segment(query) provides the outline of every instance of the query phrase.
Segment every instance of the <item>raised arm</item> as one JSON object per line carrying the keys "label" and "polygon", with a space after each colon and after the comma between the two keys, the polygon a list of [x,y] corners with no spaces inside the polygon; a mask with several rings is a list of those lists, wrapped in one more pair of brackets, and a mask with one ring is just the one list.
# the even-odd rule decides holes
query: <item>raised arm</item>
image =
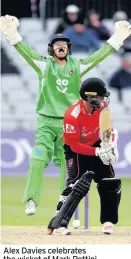
{"label": "raised arm", "polygon": [[15,45],[14,46],[19,53],[20,53],[29,64],[38,74],[42,74],[42,70],[43,72],[46,66],[46,59],[40,57],[38,53],[35,51],[27,44],[22,41],[20,42]]}
{"label": "raised arm", "polygon": [[35,51],[28,45],[22,41],[22,38],[18,32],[17,29],[19,26],[19,21],[16,17],[7,15],[4,18],[4,16],[0,18],[0,25],[1,29],[5,35],[6,38],[10,45],[15,47],[16,49],[24,58],[31,66],[41,77],[42,74],[42,70],[43,72],[46,65],[46,59],[40,57],[38,53]]}
{"label": "raised arm", "polygon": [[115,29],[114,33],[111,38],[107,41],[107,44],[106,44],[97,51],[95,52],[90,56],[81,61],[80,62],[80,71],[81,77],[84,75],[95,66],[103,60],[113,52],[113,50],[114,50],[118,51],[120,47],[124,44],[124,40],[130,36],[131,34],[131,25],[126,21],[115,22]]}
{"label": "raised arm", "polygon": [[110,55],[113,51],[114,50],[112,46],[108,44],[106,44],[102,47],[97,51],[96,51],[91,55],[83,60],[80,60],[80,68],[81,78],[84,75],[90,70],[103,60]]}

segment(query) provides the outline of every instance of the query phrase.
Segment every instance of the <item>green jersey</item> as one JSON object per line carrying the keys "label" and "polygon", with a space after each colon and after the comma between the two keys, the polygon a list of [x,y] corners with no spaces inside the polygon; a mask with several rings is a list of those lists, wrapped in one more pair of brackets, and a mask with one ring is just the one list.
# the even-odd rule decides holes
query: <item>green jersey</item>
{"label": "green jersey", "polygon": [[62,66],[55,61],[54,57],[50,56],[43,58],[38,55],[32,48],[23,42],[21,42],[15,45],[16,50],[20,53],[38,74],[39,84],[39,95],[37,105],[37,113],[42,114],[47,116],[58,117],[64,117],[64,114],[68,107],[78,101],[79,97],[79,92],[81,77],[110,54],[112,53],[113,49],[109,44],[107,44],[87,58],[80,60],[70,56],[67,57],[67,61],[66,65]]}

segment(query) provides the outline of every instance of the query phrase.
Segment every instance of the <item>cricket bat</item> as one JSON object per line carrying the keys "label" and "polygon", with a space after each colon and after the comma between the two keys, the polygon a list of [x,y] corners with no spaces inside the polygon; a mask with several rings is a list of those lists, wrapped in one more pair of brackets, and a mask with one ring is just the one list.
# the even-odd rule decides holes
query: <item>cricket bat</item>
{"label": "cricket bat", "polygon": [[111,141],[112,124],[111,119],[111,113],[109,109],[107,108],[106,108],[102,110],[100,114],[99,123],[100,131],[101,139],[104,144],[105,145],[107,146]]}

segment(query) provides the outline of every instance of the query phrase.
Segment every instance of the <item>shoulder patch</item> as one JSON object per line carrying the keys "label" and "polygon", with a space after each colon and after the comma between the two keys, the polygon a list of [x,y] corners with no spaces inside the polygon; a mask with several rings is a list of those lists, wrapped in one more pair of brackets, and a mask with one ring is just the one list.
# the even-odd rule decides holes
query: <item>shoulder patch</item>
{"label": "shoulder patch", "polygon": [[73,125],[67,124],[66,125],[66,133],[76,133],[75,127]]}
{"label": "shoulder patch", "polygon": [[71,115],[76,118],[79,116],[80,112],[80,105],[77,106],[72,110]]}

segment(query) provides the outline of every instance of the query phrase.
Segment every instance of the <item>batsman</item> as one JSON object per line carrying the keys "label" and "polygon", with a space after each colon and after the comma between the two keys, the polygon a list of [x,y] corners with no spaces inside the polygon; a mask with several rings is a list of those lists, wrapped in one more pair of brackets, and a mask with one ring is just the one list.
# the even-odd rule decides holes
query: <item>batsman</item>
{"label": "batsman", "polygon": [[108,108],[109,98],[110,94],[107,90],[104,82],[97,78],[91,78],[84,81],[81,86],[80,92],[81,100],[69,108],[66,112],[64,118],[64,140],[65,144],[64,146],[67,168],[68,177],[65,189],[62,193],[63,201],[59,200],[57,207],[56,215],[50,222],[48,226],[48,234],[57,234],[68,235],[72,233],[68,229],[68,225],[71,218],[80,201],[89,192],[92,179],[97,183],[97,188],[100,198],[100,203],[101,211],[100,220],[103,225],[102,232],[106,234],[111,234],[113,231],[113,227],[118,221],[118,209],[121,197],[121,180],[115,178],[115,173],[112,164],[117,163],[118,155],[117,145],[118,133],[116,129],[112,129],[110,112]]}
{"label": "batsman", "polygon": [[47,167],[52,158],[56,166],[60,166],[62,175],[64,175],[65,165],[64,167],[65,161],[63,153],[63,144],[62,140],[63,128],[63,120],[64,114],[68,107],[79,100],[79,93],[80,83],[82,76],[108,56],[115,50],[118,51],[120,47],[124,44],[124,40],[131,34],[131,25],[126,21],[118,22],[115,24],[114,33],[104,46],[90,56],[82,60],[71,57],[71,44],[70,39],[61,34],[54,35],[48,45],[48,57],[42,57],[27,44],[23,42],[18,30],[19,24],[19,20],[13,16],[8,15],[0,17],[0,23],[1,29],[10,45],[15,47],[16,49],[36,72],[38,76],[39,86],[39,95],[36,109],[38,116],[36,128],[35,142],[30,160],[27,181],[24,194],[24,203],[26,203],[26,207],[25,211],[26,215],[34,215],[36,211],[36,207],[39,203],[43,173],[43,169]]}

